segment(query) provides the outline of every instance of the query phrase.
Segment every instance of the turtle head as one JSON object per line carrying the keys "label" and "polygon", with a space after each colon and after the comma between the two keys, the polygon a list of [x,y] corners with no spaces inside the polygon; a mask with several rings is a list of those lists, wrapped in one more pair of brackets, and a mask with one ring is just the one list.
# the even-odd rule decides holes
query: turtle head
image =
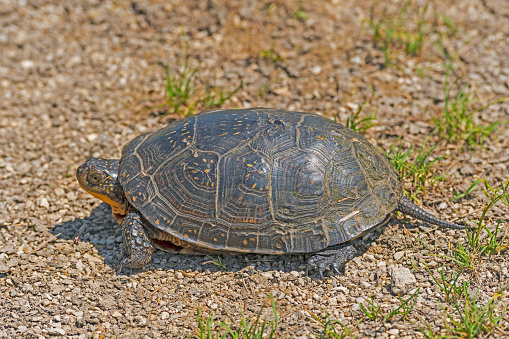
{"label": "turtle head", "polygon": [[121,185],[117,179],[119,168],[119,159],[112,159],[90,158],[77,169],[76,174],[77,179],[82,189],[99,199],[111,205],[113,215],[118,222],[127,214],[127,205],[125,196]]}

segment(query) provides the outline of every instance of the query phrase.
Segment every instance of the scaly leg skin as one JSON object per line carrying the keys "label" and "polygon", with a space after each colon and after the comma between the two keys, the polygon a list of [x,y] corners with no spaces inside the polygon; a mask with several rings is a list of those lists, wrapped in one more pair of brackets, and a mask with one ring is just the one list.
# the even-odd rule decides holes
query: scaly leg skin
{"label": "scaly leg skin", "polygon": [[118,265],[117,274],[121,274],[122,267],[135,268],[141,268],[151,261],[154,248],[152,241],[147,230],[143,225],[143,221],[140,215],[136,212],[131,212],[126,216],[121,225],[123,233],[123,239],[125,254],[124,258],[119,261]]}
{"label": "scaly leg skin", "polygon": [[307,263],[307,268],[309,269],[318,271],[321,278],[323,278],[323,272],[327,270],[333,270],[340,275],[339,269],[345,264],[352,259],[353,259],[357,251],[353,246],[349,245],[343,245],[335,249],[327,249],[313,254],[309,259]]}

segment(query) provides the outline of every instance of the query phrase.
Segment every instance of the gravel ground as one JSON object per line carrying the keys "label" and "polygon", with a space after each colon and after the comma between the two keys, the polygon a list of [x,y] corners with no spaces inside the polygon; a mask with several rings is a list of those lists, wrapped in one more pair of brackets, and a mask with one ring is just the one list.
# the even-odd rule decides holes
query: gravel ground
{"label": "gravel ground", "polygon": [[[118,158],[123,144],[143,132],[155,130],[179,115],[164,115],[165,66],[176,75],[184,63],[183,35],[189,45],[189,66],[197,70],[194,80],[199,92],[211,83],[215,88],[233,90],[242,80],[243,88],[221,107],[269,107],[313,112],[346,121],[347,115],[368,100],[370,108],[377,107],[377,124],[366,132],[367,139],[386,151],[397,139],[420,146],[433,130],[432,115],[444,108],[444,55],[434,43],[440,34],[446,55],[459,54],[450,77],[470,82],[479,106],[509,95],[509,6],[503,0],[455,1],[428,11],[448,17],[455,26],[431,21],[437,30],[425,36],[425,49],[416,57],[394,49],[391,67],[384,67],[383,47],[373,45],[374,33],[369,24],[371,1],[305,1],[300,9],[298,0],[260,1],[112,1],[0,0],[0,337],[136,338],[189,337],[197,327],[196,309],[221,321],[228,317],[238,324],[241,308],[249,317],[257,314],[274,297],[279,319],[277,338],[310,338],[319,336],[325,327],[312,317],[338,319],[348,328],[351,337],[417,338],[425,336],[417,329],[428,324],[434,334],[447,330],[443,308],[453,314],[454,308],[424,266],[424,261],[435,275],[444,264],[447,272],[460,272],[457,264],[441,256],[454,256],[452,249],[465,239],[465,232],[433,228],[396,216],[386,228],[368,233],[357,242],[365,251],[346,265],[344,275],[305,276],[305,256],[274,257],[261,255],[221,256],[222,268],[212,258],[157,252],[147,269],[117,276],[113,268],[122,253],[121,231],[114,221],[109,207],[80,190],[74,176],[75,169],[90,156]],[[461,142],[446,143],[434,135],[427,142],[439,145],[432,155],[446,155],[435,168],[446,180],[439,181],[418,196],[428,210],[449,221],[478,220],[487,201],[479,189],[463,199],[450,202],[455,192],[464,192],[478,176],[496,185],[509,177],[509,129],[505,123],[489,136],[482,147],[472,148]],[[474,268],[463,271],[460,280],[470,281],[471,295],[477,288],[480,305],[499,292],[498,304],[508,303],[508,253],[502,252],[475,261]],[[397,293],[407,298],[419,288],[414,309],[405,319],[369,320],[358,306],[373,297],[384,313],[400,304]],[[484,110],[479,118],[486,122],[509,120],[509,104],[501,103]],[[502,229],[507,228],[507,208],[499,203],[487,214],[493,221],[503,217]],[[509,318],[506,314],[489,337],[509,337]],[[404,2],[391,1],[387,13],[398,13]],[[270,306],[261,313],[264,320],[274,318]],[[411,179],[405,180],[407,190],[416,191]],[[380,18],[383,8],[379,5],[374,12]]]}

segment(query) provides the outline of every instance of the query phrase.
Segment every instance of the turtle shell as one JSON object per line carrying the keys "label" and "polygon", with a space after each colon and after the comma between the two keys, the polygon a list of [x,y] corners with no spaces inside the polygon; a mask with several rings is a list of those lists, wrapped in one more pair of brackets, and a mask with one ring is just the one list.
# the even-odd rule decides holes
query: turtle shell
{"label": "turtle shell", "polygon": [[198,248],[221,252],[246,252],[280,254],[314,252],[355,238],[369,229],[386,221],[389,213],[395,210],[402,195],[401,182],[394,168],[385,156],[360,135],[342,125],[314,114],[257,108],[205,112],[175,122],[157,131],[139,136],[124,147],[118,177],[130,204],[154,227]]}

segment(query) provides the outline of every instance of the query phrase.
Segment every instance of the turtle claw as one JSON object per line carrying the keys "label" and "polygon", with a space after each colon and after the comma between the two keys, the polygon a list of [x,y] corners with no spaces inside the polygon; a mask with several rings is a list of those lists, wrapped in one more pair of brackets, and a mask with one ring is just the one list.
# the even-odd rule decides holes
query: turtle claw
{"label": "turtle claw", "polygon": [[340,269],[345,264],[353,258],[357,252],[353,246],[349,245],[350,246],[342,246],[336,249],[331,249],[318,252],[314,254],[309,258],[306,269],[306,274],[308,274],[308,270],[313,270],[317,271],[321,279],[323,279],[323,272],[329,270],[333,270],[337,274],[341,274]]}

